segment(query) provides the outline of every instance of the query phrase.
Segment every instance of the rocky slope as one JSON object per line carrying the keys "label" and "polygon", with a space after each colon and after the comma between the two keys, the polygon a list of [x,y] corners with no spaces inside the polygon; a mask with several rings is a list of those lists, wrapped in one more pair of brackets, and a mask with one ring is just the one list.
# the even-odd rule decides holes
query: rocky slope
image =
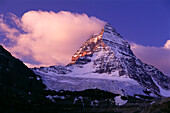
{"label": "rocky slope", "polygon": [[[121,94],[128,94],[128,92],[131,88],[132,95],[137,94],[144,94],[140,92],[146,92],[153,96],[170,96],[170,78],[166,76],[161,72],[153,66],[144,63],[134,55],[130,48],[130,46],[127,41],[122,38],[116,31],[116,30],[107,23],[104,28],[99,35],[93,36],[88,39],[73,56],[71,63],[66,66],[53,66],[49,67],[33,68],[34,72],[40,75],[44,78],[43,80],[49,89],[58,90],[60,88],[67,89],[67,86],[61,87],[57,87],[57,85],[50,86],[48,81],[59,82],[57,77],[61,76],[72,77],[73,80],[76,77],[85,78],[89,78],[102,79],[100,82],[101,85],[103,79],[111,80],[116,83],[117,81],[122,82],[121,84],[125,83],[130,87],[125,87],[125,85],[120,85],[113,88],[110,86],[115,84],[109,84],[110,87],[106,88],[98,86],[99,82],[96,82],[97,86],[93,87],[89,85],[89,87],[85,84],[92,84],[92,82],[82,82],[81,81],[82,85],[80,89],[97,88],[104,90],[113,92],[113,93],[118,92]],[[77,85],[81,84],[75,84],[68,90],[77,90]],[[65,85],[66,81],[64,82],[60,82],[61,85]],[[103,83],[103,86],[106,86],[108,84]],[[66,82],[71,85],[70,81]],[[112,91],[110,89],[108,88],[112,88]],[[49,77],[50,74],[51,80]]]}

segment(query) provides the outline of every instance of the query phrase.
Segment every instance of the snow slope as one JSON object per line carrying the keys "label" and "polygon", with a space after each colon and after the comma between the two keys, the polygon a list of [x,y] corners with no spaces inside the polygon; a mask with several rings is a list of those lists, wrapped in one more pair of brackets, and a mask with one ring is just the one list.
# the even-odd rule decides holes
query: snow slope
{"label": "snow slope", "polygon": [[[117,94],[128,95],[135,96],[133,95],[138,94],[147,95],[142,91],[146,89],[142,87],[135,81],[127,78],[123,78],[123,76],[120,80],[118,77],[108,77],[108,75],[101,75],[100,77],[96,78],[94,78],[98,75],[91,75],[92,77],[89,77],[90,75],[84,76],[83,77],[81,76],[63,75],[65,76],[59,75],[46,74],[38,73],[39,72],[35,73],[38,74],[42,76],[42,81],[43,79],[44,85],[45,83],[48,89],[49,89],[58,91],[64,89],[62,90],[77,91],[81,91],[87,89],[97,89],[95,88],[102,90],[108,91]],[[109,78],[102,78],[106,76]],[[112,79],[109,79],[110,78]]]}

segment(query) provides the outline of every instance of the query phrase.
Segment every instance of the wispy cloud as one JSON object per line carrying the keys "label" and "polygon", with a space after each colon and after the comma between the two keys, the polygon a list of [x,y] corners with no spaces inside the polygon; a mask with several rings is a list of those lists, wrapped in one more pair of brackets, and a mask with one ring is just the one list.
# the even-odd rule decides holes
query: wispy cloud
{"label": "wispy cloud", "polygon": [[37,62],[36,64],[47,66],[50,65],[62,64],[66,64],[70,62],[71,58],[71,57],[81,45],[83,43],[92,35],[94,34],[98,34],[101,30],[105,24],[105,22],[100,20],[95,17],[89,17],[85,14],[80,14],[63,11],[57,12],[57,13],[50,11],[51,12],[41,11],[30,11],[26,13],[20,18],[19,18],[15,15],[11,13],[10,14],[10,19],[13,23],[13,27],[7,23],[5,19],[4,20],[3,15],[1,15],[0,22],[0,27],[1,31],[5,34],[6,38],[7,41],[2,44],[15,56],[19,58],[28,64],[32,65],[36,65],[33,63]]}
{"label": "wispy cloud", "polygon": [[167,41],[164,45],[163,47],[156,47],[144,46],[133,43],[131,43],[131,48],[136,56],[142,60],[144,62],[148,64],[150,64],[154,66],[160,70],[165,74],[169,76],[170,76],[170,40],[167,40]]}

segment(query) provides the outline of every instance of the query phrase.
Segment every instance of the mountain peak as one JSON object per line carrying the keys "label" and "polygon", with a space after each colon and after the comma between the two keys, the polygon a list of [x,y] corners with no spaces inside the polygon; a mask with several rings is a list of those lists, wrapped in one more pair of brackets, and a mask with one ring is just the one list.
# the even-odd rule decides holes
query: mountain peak
{"label": "mountain peak", "polygon": [[96,51],[98,51],[102,46],[104,48],[106,46],[103,42],[102,44],[102,38],[104,30],[103,28],[100,33],[99,34],[99,35],[94,36],[94,35],[87,40],[80,48],[72,57],[71,64],[74,64],[79,57],[82,57],[86,55],[90,55]]}
{"label": "mountain peak", "polygon": [[[119,33],[117,33],[115,29],[108,23],[104,26],[104,27],[99,34],[100,35],[95,35],[94,37],[94,35],[88,39],[72,57],[71,64],[74,64],[79,57],[82,57],[86,55],[91,55],[95,52],[99,52],[102,48],[105,51],[109,51],[109,50],[113,52],[114,52],[115,55],[119,55],[118,54],[123,52],[123,48],[126,50],[124,51],[126,54],[130,54],[133,55],[132,51],[130,50],[130,46],[127,41],[126,41],[121,37]],[[131,53],[126,53],[129,52]]]}

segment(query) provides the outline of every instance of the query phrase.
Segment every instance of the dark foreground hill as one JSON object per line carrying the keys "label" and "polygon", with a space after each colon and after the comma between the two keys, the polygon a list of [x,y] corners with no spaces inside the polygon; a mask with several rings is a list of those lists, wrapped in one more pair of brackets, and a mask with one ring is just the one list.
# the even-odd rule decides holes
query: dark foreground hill
{"label": "dark foreground hill", "polygon": [[23,62],[15,58],[7,51],[1,46],[0,47],[0,111],[4,111],[0,113],[16,112],[25,111],[29,110],[28,111],[28,112],[31,110],[29,106],[43,103],[45,101],[44,90],[45,86],[46,85],[42,84],[40,77],[33,72],[24,65]]}

